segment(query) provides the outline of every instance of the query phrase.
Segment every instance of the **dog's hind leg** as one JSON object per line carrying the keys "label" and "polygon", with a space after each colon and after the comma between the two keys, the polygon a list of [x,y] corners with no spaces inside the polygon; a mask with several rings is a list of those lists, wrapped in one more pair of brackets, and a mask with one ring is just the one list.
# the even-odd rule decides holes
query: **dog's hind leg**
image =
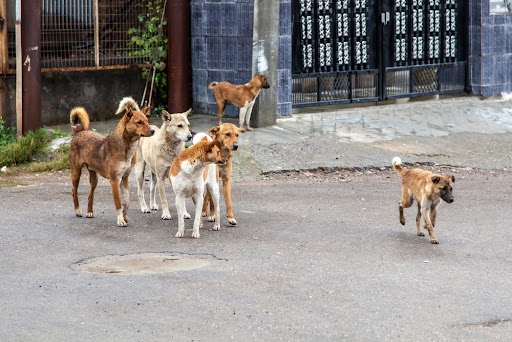
{"label": "dog's hind leg", "polygon": [[192,237],[195,238],[199,238],[200,236],[199,230],[201,225],[201,214],[203,202],[203,191],[198,191],[193,197],[193,198],[195,205],[195,212],[193,228]]}
{"label": "dog's hind leg", "polygon": [[424,234],[421,226],[421,222],[422,212],[421,205],[422,204],[418,203],[418,209],[416,217],[417,235],[420,236],[424,236]]}
{"label": "dog's hind leg", "polygon": [[91,170],[89,170],[89,174],[90,190],[88,198],[88,207],[86,217],[90,218],[94,217],[93,210],[94,192],[98,182],[98,177],[96,172]]}
{"label": "dog's hind leg", "polygon": [[402,196],[400,201],[399,202],[399,215],[400,223],[404,226],[406,222],[404,214],[404,208],[408,208],[412,205],[413,201],[413,197],[412,196],[409,192],[406,186],[402,185],[401,192]]}
{"label": "dog's hind leg", "polygon": [[226,208],[226,214],[228,221],[231,225],[236,225],[237,223],[236,219],[235,219],[232,206],[231,189],[231,185],[230,178],[231,177],[224,173],[222,175],[222,187]]}
{"label": "dog's hind leg", "polygon": [[254,106],[255,100],[254,100],[250,103],[249,103],[245,116],[245,126],[247,131],[253,131],[254,129],[250,126],[250,122],[253,108]]}
{"label": "dog's hind leg", "polygon": [[82,169],[80,165],[70,165],[70,171],[72,183],[72,194],[74,206],[75,215],[78,217],[82,217],[82,213],[79,206],[78,194],[78,190],[79,182],[81,177]]}
{"label": "dog's hind leg", "polygon": [[240,129],[244,129],[245,124],[245,120],[249,106],[249,104],[247,103],[242,107],[240,107],[239,114],[239,125]]}
{"label": "dog's hind leg", "polygon": [[218,125],[221,125],[222,123],[222,116],[224,111],[227,104],[227,101],[221,99],[217,99],[219,100],[216,100],[217,108],[217,115]]}
{"label": "dog's hind leg", "polygon": [[156,194],[157,180],[157,176],[155,173],[151,172],[150,187],[150,209],[155,211],[158,210],[158,206],[156,202]]}
{"label": "dog's hind leg", "polygon": [[145,199],[143,188],[144,181],[144,177],[145,163],[137,163],[134,168],[135,168],[136,179],[137,179],[138,192],[137,192],[141,210],[144,213],[150,213],[151,211],[147,205]]}
{"label": "dog's hind leg", "polygon": [[431,215],[431,211],[430,204],[428,205],[422,206],[421,213],[423,217],[425,224],[426,229],[428,230],[432,245],[433,244],[438,244],[438,241],[434,231],[434,228],[430,219]]}

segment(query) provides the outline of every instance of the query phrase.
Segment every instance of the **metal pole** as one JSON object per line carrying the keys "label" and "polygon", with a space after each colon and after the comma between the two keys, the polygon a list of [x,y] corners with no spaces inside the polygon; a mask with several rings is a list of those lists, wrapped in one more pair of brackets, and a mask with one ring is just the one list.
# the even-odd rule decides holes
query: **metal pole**
{"label": "metal pole", "polygon": [[33,0],[31,1],[26,1],[21,4],[21,23],[22,27],[21,38],[21,44],[22,50],[21,56],[17,55],[17,58],[22,58],[22,100],[23,104],[22,109],[22,133],[36,130],[41,127],[41,0]]}
{"label": "metal pole", "polygon": [[169,0],[167,6],[168,50],[168,107],[170,112],[182,112],[191,108],[192,102],[192,86],[191,63],[191,43],[190,20],[190,0]]}
{"label": "metal pole", "polygon": [[[0,0],[0,75],[7,73],[8,67],[8,47],[7,24],[7,7],[6,0]],[[4,117],[5,115],[4,111],[6,107],[7,97],[7,83],[6,78],[0,78],[0,119]]]}
{"label": "metal pole", "polygon": [[16,20],[15,24],[16,56],[16,118],[17,136],[22,136],[22,130],[23,104],[22,97],[23,82],[22,73],[22,58],[21,31],[22,33],[21,24],[21,0],[16,0]]}

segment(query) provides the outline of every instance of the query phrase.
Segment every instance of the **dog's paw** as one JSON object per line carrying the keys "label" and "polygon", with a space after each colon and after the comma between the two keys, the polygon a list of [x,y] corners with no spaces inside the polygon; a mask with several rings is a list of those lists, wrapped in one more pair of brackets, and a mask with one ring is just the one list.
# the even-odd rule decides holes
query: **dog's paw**
{"label": "dog's paw", "polygon": [[207,217],[207,212],[206,211],[202,211],[201,216],[203,217]]}
{"label": "dog's paw", "polygon": [[228,222],[232,225],[236,225],[237,223],[237,222],[234,217],[228,217]]}
{"label": "dog's paw", "polygon": [[175,236],[177,238],[183,238],[184,234],[184,231],[179,231],[179,229]]}
{"label": "dog's paw", "polygon": [[199,238],[200,236],[200,235],[199,231],[195,232],[196,231],[193,231],[192,236],[192,238]]}
{"label": "dog's paw", "polygon": [[141,212],[144,213],[151,213],[151,211],[146,205],[145,207],[141,207]]}
{"label": "dog's paw", "polygon": [[127,223],[124,218],[118,218],[117,222],[117,226],[122,227],[126,227],[127,225]]}
{"label": "dog's paw", "polygon": [[76,209],[78,210],[75,210],[75,215],[78,217],[82,217],[82,213],[80,209]]}
{"label": "dog's paw", "polygon": [[405,225],[406,222],[405,219],[400,219],[400,223],[403,225]]}
{"label": "dog's paw", "polygon": [[418,236],[424,236],[426,235],[422,232],[418,232],[417,235]]}
{"label": "dog's paw", "polygon": [[434,239],[432,241],[431,239],[431,244],[439,244],[439,241]]}
{"label": "dog's paw", "polygon": [[154,204],[150,206],[151,210],[155,211],[159,209],[158,205],[156,204]]}
{"label": "dog's paw", "polygon": [[88,212],[86,215],[87,218],[93,218],[94,216],[93,212]]}
{"label": "dog's paw", "polygon": [[251,132],[255,130],[251,127],[249,126],[247,126],[245,130],[247,131],[251,131]]}
{"label": "dog's paw", "polygon": [[163,212],[161,218],[161,219],[165,220],[169,220],[171,219],[171,215],[170,212],[166,211],[168,212]]}
{"label": "dog's paw", "polygon": [[212,229],[214,231],[219,231],[220,229],[220,225],[221,224],[218,223],[214,224],[214,225]]}
{"label": "dog's paw", "polygon": [[215,215],[212,215],[208,217],[208,221],[211,222],[215,222]]}
{"label": "dog's paw", "polygon": [[187,212],[186,211],[184,215],[183,215],[185,219],[191,219],[191,215]]}

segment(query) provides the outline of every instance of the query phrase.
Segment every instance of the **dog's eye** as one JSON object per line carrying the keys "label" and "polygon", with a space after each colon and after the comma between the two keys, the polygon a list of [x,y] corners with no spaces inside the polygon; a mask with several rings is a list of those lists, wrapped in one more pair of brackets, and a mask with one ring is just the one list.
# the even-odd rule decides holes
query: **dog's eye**
{"label": "dog's eye", "polygon": [[230,137],[232,135],[229,133],[224,134],[228,137]]}
{"label": "dog's eye", "polygon": [[182,124],[178,124],[178,128],[182,128],[184,126]]}
{"label": "dog's eye", "polygon": [[141,125],[142,123],[142,121],[140,120],[136,122],[138,123],[136,124]]}

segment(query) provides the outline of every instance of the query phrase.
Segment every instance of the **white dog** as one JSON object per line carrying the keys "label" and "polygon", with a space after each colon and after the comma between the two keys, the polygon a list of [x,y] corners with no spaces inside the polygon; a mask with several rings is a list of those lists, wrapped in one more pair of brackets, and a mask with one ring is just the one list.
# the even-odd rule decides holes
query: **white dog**
{"label": "white dog", "polygon": [[195,213],[192,236],[194,238],[200,238],[199,228],[201,224],[202,208],[204,199],[205,177],[205,172],[208,165],[213,163],[223,165],[226,161],[226,157],[221,154],[218,140],[209,141],[205,136],[202,140],[181,152],[171,165],[169,175],[175,195],[176,206],[178,215],[178,231],[175,236],[180,238],[184,236],[184,217],[186,213],[185,200],[188,196],[193,199],[195,206]]}
{"label": "white dog", "polygon": [[[185,142],[190,141],[193,137],[187,117],[191,110],[190,108],[187,112],[171,114],[162,110],[162,125],[160,129],[154,125],[155,132],[153,136],[140,139],[140,146],[137,152],[136,159],[135,170],[138,187],[138,196],[142,213],[149,213],[153,210],[158,210],[158,206],[156,203],[156,186],[158,189],[162,207],[162,219],[167,220],[171,219],[165,189],[165,179],[172,163],[179,153],[185,149]],[[145,165],[148,165],[151,173],[150,188],[150,207],[147,206],[143,192],[144,174]]]}

